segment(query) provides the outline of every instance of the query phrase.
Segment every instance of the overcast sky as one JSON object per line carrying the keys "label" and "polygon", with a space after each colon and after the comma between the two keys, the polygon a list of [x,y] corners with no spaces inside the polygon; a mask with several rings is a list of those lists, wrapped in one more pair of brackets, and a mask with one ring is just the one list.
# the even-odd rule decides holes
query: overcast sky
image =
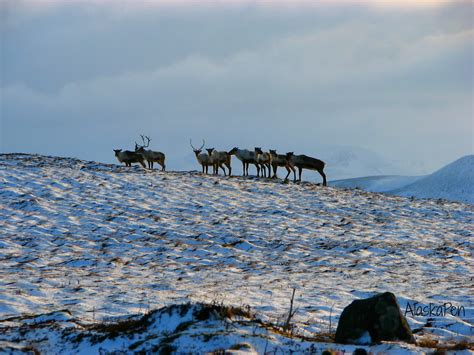
{"label": "overcast sky", "polygon": [[397,5],[389,1],[320,1],[317,6],[311,1],[206,1],[198,5],[184,1],[113,2],[109,1],[1,1],[1,152],[31,152],[113,162],[113,148],[131,149],[141,132],[151,136],[153,148],[167,153],[170,169],[184,168],[184,159],[190,154],[189,137],[198,145],[203,137],[210,146],[227,150],[235,146],[252,148],[256,146],[306,153],[324,159],[325,149],[332,146],[361,147],[399,161],[421,162],[428,172],[473,151],[473,7],[470,1],[401,1]]}

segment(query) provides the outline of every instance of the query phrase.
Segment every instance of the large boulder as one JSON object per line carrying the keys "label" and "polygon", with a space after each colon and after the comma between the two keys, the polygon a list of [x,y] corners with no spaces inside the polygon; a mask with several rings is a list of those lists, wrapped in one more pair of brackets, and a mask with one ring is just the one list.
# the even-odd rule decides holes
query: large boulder
{"label": "large boulder", "polygon": [[402,341],[415,344],[416,342],[412,332],[405,318],[401,312],[394,293],[386,292],[367,299],[355,300],[343,310],[337,328],[335,340],[337,343],[354,344],[368,344],[377,343],[381,341]]}

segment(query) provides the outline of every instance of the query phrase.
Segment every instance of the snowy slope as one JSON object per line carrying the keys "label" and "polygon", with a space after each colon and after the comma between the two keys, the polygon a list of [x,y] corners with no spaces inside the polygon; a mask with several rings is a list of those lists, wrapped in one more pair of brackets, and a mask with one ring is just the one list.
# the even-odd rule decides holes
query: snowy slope
{"label": "snowy slope", "polygon": [[343,188],[357,188],[372,192],[384,192],[403,187],[412,183],[422,178],[423,177],[417,176],[404,176],[390,175],[388,176],[372,176],[348,179],[330,181],[330,185]]}
{"label": "snowy slope", "polygon": [[[458,316],[447,314],[438,317],[408,316],[408,320],[418,339],[429,335],[441,341],[473,339],[474,297],[472,290],[472,234],[473,206],[460,203],[434,200],[415,200],[360,191],[317,186],[310,183],[296,184],[250,178],[205,176],[192,172],[161,172],[54,157],[1,154],[0,160],[0,347],[13,348],[30,345],[46,353],[87,352],[98,343],[102,349],[130,349],[139,335],[128,334],[114,339],[78,334],[76,344],[68,337],[84,330],[84,324],[141,314],[166,306],[191,302],[217,302],[251,309],[264,322],[281,323],[287,313],[292,287],[297,289],[295,304],[298,310],[293,320],[297,333],[312,337],[334,330],[341,310],[353,300],[385,291],[395,292],[403,311],[408,303],[439,304],[450,303],[465,307],[465,314]],[[241,335],[257,351],[287,351],[316,346],[310,341],[294,341],[256,325],[246,328],[241,324],[210,321],[193,325],[193,332],[214,327],[215,332],[232,332],[236,337]],[[169,339],[169,344],[193,351],[202,347],[209,350],[230,346],[223,340],[207,343],[205,336],[197,337],[178,326],[181,331]],[[392,344],[390,349],[417,352],[419,348]],[[354,348],[325,344],[334,348],[350,350]],[[261,332],[266,332],[266,342],[261,342]],[[181,322],[187,322],[186,314],[181,314]]]}
{"label": "snowy slope", "polygon": [[474,204],[474,154],[463,157],[435,172],[406,186],[389,191],[388,193],[403,196],[413,196],[419,198],[438,198]]}

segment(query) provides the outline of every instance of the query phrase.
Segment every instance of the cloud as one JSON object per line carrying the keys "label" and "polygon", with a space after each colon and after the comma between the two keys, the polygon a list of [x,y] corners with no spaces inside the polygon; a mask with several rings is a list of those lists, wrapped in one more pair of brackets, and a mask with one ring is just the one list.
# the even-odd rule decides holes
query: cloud
{"label": "cloud", "polygon": [[[3,150],[26,150],[112,161],[109,150],[119,146],[129,147],[141,131],[151,135],[155,143],[177,160],[189,152],[188,137],[203,138],[217,147],[262,145],[307,152],[316,151],[321,144],[354,145],[372,149],[394,157],[429,161],[430,169],[472,151],[472,76],[473,30],[460,11],[450,6],[400,14],[396,12],[381,14],[368,8],[340,7],[282,13],[273,9],[237,8],[200,11],[151,10],[113,15],[104,7],[75,6],[60,9],[53,7],[49,12],[22,23],[10,24],[5,34],[5,83],[2,88],[3,106]],[[444,13],[459,14],[459,21],[436,22]],[[34,131],[25,132],[25,127],[34,127]],[[36,29],[39,20],[45,26]],[[66,30],[59,31],[67,23]]]}

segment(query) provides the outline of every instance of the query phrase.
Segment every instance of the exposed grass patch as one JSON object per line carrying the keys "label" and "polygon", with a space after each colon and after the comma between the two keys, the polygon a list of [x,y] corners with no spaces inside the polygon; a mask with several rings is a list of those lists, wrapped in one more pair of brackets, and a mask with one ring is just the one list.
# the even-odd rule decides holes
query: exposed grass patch
{"label": "exposed grass patch", "polygon": [[244,307],[237,307],[225,305],[222,303],[215,302],[211,304],[198,304],[201,306],[194,312],[193,316],[199,321],[216,318],[221,319],[233,319],[239,317],[251,319],[255,319],[255,315],[250,312],[250,307],[242,308]]}
{"label": "exposed grass patch", "polygon": [[435,350],[435,353],[442,354],[447,351],[464,350],[470,349],[468,350],[474,350],[474,342],[469,342],[466,338],[460,341],[454,342],[441,342],[431,337],[427,336],[417,340],[417,346],[425,348],[430,348]]}
{"label": "exposed grass patch", "polygon": [[150,323],[150,313],[142,317],[123,320],[115,322],[94,324],[94,325],[88,327],[88,330],[106,334],[110,337],[113,338],[119,335],[130,333],[135,333],[144,331]]}
{"label": "exposed grass patch", "polygon": [[244,343],[237,343],[239,344],[235,344],[230,347],[229,350],[248,350],[252,349],[252,346],[250,344]]}

